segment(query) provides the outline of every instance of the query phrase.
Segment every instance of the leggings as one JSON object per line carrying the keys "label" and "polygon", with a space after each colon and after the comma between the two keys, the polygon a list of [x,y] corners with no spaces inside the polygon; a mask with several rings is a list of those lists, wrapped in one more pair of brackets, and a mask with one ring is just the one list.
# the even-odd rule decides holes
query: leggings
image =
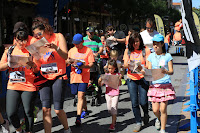
{"label": "leggings", "polygon": [[63,105],[65,96],[65,87],[63,86],[66,86],[65,81],[62,79],[57,79],[55,80],[50,80],[46,82],[45,86],[41,89],[40,89],[39,93],[40,91],[40,99],[42,103],[42,107],[51,108],[51,106],[52,98],[50,97],[53,97],[54,109],[57,110],[61,110],[63,109]]}
{"label": "leggings", "polygon": [[18,116],[18,108],[21,102],[22,102],[24,109],[25,114],[25,118],[26,132],[31,132],[33,128],[34,121],[34,117],[33,113],[34,109],[34,104],[37,93],[36,91],[31,92],[27,91],[8,90],[7,90],[6,102],[6,110],[9,121],[11,122],[15,129],[18,129],[20,126],[20,118]]}

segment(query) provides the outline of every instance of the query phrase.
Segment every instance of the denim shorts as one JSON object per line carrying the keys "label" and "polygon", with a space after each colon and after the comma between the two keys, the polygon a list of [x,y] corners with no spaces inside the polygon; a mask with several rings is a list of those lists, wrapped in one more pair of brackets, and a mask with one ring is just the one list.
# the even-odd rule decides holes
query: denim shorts
{"label": "denim shorts", "polygon": [[74,96],[75,95],[79,92],[77,91],[86,92],[87,87],[88,83],[74,83],[72,84],[71,85],[71,92]]}

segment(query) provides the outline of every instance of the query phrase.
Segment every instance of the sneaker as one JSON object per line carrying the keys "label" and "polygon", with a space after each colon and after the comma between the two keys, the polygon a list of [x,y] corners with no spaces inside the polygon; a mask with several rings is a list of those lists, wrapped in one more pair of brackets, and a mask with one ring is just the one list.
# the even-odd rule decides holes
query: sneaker
{"label": "sneaker", "polygon": [[166,133],[164,129],[161,129],[159,133]]}
{"label": "sneaker", "polygon": [[141,130],[142,124],[141,123],[137,123],[134,127],[133,132],[139,132]]}
{"label": "sneaker", "polygon": [[77,117],[75,122],[76,126],[80,126],[81,124],[81,119]]}
{"label": "sneaker", "polygon": [[1,125],[2,129],[2,132],[5,133],[10,133],[9,124],[8,120],[5,120],[6,123]]}
{"label": "sneaker", "polygon": [[156,129],[159,130],[160,130],[161,126],[160,120],[156,119],[155,124]]}
{"label": "sneaker", "polygon": [[144,125],[147,125],[149,122],[149,118],[150,118],[148,114],[145,114],[143,119]]}
{"label": "sneaker", "polygon": [[85,119],[85,118],[89,117],[89,112],[87,111],[82,111],[81,115],[81,119]]}
{"label": "sneaker", "polygon": [[114,131],[115,129],[115,125],[113,124],[111,124],[109,128],[109,131]]}
{"label": "sneaker", "polygon": [[69,130],[64,130],[64,133],[72,133],[72,132],[70,128],[67,129]]}

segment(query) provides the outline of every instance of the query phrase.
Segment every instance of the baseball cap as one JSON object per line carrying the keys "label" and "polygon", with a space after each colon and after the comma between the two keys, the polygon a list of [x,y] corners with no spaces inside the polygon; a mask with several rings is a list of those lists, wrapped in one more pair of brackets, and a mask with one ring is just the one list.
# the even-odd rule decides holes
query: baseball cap
{"label": "baseball cap", "polygon": [[94,32],[94,28],[90,26],[91,27],[87,27],[86,30],[86,31],[90,32]]}
{"label": "baseball cap", "polygon": [[72,43],[75,44],[80,44],[83,40],[83,36],[82,35],[78,33],[79,34],[75,34],[73,37],[73,39]]}
{"label": "baseball cap", "polygon": [[164,42],[164,36],[160,34],[156,34],[156,36],[155,34],[152,40],[152,41],[161,42],[161,41]]}
{"label": "baseball cap", "polygon": [[21,22],[17,22],[14,26],[13,33],[14,33],[20,30],[27,30],[27,27],[25,23]]}

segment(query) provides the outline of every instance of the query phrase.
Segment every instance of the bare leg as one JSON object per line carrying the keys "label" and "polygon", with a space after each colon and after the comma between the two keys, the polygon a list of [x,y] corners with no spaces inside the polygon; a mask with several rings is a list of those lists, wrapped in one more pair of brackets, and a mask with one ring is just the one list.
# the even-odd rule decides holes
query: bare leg
{"label": "bare leg", "polygon": [[156,102],[152,102],[152,109],[156,117],[160,120],[160,103]]}
{"label": "bare leg", "polygon": [[65,130],[69,129],[68,125],[67,116],[65,112],[63,111],[65,110],[55,110],[55,112],[57,115],[61,123],[64,127]]}
{"label": "bare leg", "polygon": [[160,105],[161,119],[161,129],[165,130],[166,125],[167,121],[167,107],[168,101],[164,102],[161,102]]}
{"label": "bare leg", "polygon": [[1,113],[0,114],[0,124],[3,124],[4,122],[4,120]]}
{"label": "bare leg", "polygon": [[48,108],[44,107],[42,108],[43,110],[43,121],[45,133],[51,133],[52,123],[51,109],[52,108]]}
{"label": "bare leg", "polygon": [[112,115],[112,124],[115,125],[115,123],[116,125],[117,115]]}
{"label": "bare leg", "polygon": [[78,98],[77,111],[77,115],[81,115],[84,103],[85,92],[78,91]]}

